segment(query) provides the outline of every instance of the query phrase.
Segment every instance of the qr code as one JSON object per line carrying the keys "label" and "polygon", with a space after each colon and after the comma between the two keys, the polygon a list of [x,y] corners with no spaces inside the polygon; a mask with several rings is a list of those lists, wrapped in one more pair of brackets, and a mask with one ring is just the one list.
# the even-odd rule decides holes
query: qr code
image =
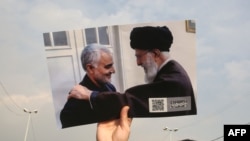
{"label": "qr code", "polygon": [[149,98],[149,112],[154,113],[163,112],[167,112],[167,98]]}

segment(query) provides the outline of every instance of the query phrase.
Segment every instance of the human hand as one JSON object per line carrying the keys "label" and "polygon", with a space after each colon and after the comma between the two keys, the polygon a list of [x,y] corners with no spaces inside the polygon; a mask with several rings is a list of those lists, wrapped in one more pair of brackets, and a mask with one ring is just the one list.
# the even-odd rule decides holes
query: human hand
{"label": "human hand", "polygon": [[68,99],[71,98],[81,99],[88,100],[90,99],[90,94],[91,96],[92,91],[91,91],[85,87],[81,85],[75,85],[72,89],[69,94]]}
{"label": "human hand", "polygon": [[132,122],[132,119],[130,118],[128,118],[128,114],[129,106],[124,106],[121,111],[120,114],[120,119],[108,121],[98,123],[97,126],[97,136],[96,134],[97,141],[128,141],[128,140],[130,133],[130,126]]}

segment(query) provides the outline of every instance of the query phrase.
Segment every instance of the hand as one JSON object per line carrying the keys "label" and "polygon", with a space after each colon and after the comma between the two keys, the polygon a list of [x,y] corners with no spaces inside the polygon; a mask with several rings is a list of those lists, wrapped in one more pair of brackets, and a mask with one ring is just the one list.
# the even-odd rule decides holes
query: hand
{"label": "hand", "polygon": [[81,85],[75,85],[72,89],[69,94],[68,99],[71,98],[81,99],[88,100],[90,99],[90,94],[91,96],[92,91],[91,91],[85,87]]}
{"label": "hand", "polygon": [[130,133],[130,126],[132,122],[132,119],[130,118],[128,118],[128,112],[129,108],[128,106],[124,106],[121,111],[120,114],[120,119],[108,121],[98,123],[97,128],[97,141],[128,141],[128,140]]}

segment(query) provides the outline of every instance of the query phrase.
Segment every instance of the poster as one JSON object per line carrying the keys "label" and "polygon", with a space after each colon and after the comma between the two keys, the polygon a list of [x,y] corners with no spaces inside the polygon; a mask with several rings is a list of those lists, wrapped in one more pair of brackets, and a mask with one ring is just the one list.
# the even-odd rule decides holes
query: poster
{"label": "poster", "polygon": [[[162,90],[157,88],[152,90],[162,94],[157,96],[152,92],[142,103],[146,105],[148,111],[143,111],[142,114],[135,108],[133,109],[132,116],[136,118],[158,118],[163,117],[193,115],[197,114],[196,103],[197,92],[196,79],[196,70],[195,21],[191,20],[184,20],[182,21],[174,21],[156,22],[121,25],[114,25],[95,27],[83,27],[82,29],[59,31],[50,31],[43,34],[46,55],[50,79],[51,88],[58,127],[63,128],[94,123],[93,122],[89,123],[80,122],[80,123],[63,127],[60,117],[61,116],[61,112],[67,102],[69,93],[73,86],[80,83],[86,74],[82,67],[80,55],[83,49],[88,45],[94,43],[100,44],[106,47],[111,51],[114,63],[115,72],[111,78],[111,82],[116,88],[117,92],[122,93],[126,93],[129,88],[141,85],[147,85],[144,80],[145,74],[142,67],[138,66],[134,51],[130,46],[130,34],[134,27],[138,27],[151,26],[155,27],[157,26],[161,27],[165,26],[169,28],[173,36],[173,41],[169,53],[172,59],[179,63],[183,67],[187,74],[191,84],[193,93],[189,95],[184,95],[170,96]],[[110,112],[111,116],[113,110],[105,111],[97,113],[101,118],[103,113],[107,113]],[[135,99],[131,101],[132,105],[138,104]],[[139,99],[143,99],[143,95],[136,97]],[[78,118],[73,115],[70,117]]]}

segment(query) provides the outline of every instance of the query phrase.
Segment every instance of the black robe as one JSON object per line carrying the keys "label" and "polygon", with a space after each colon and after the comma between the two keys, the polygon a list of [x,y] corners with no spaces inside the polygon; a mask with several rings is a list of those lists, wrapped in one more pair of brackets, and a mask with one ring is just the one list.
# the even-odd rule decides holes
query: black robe
{"label": "black robe", "polygon": [[124,94],[122,94],[115,92],[101,92],[97,94],[91,96],[91,102],[93,106],[93,110],[96,112],[97,116],[100,116],[107,120],[118,118],[120,113],[121,108],[125,105],[130,105],[129,116],[132,117],[164,117],[173,116],[192,115],[197,114],[196,104],[195,99],[193,88],[190,80],[188,75],[182,66],[178,62],[171,60],[161,68],[157,74],[153,82],[148,84],[140,85],[127,89]]}

